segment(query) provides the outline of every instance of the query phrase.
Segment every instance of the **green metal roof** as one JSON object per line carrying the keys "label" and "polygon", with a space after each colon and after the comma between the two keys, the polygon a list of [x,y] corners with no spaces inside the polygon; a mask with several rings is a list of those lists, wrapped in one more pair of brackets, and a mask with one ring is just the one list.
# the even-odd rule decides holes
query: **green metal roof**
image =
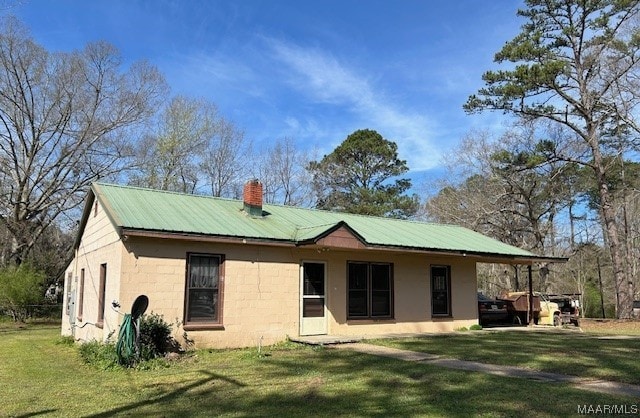
{"label": "green metal roof", "polygon": [[91,190],[104,207],[115,226],[125,230],[138,230],[167,233],[191,234],[218,237],[230,237],[255,240],[287,242],[295,245],[308,244],[341,226],[349,228],[368,246],[443,252],[451,252],[512,258],[535,259],[540,257],[527,251],[501,242],[460,226],[437,224],[358,215],[267,204],[263,205],[263,217],[252,217],[244,213],[242,201],[99,183],[94,183]]}

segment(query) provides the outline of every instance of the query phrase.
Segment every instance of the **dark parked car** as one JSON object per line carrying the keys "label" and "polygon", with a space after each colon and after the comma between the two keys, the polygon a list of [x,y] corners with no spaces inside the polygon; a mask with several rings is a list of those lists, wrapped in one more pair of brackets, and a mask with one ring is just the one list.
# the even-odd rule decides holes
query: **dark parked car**
{"label": "dark parked car", "polygon": [[507,309],[506,302],[499,300],[491,299],[479,292],[478,295],[478,316],[480,325],[484,326],[491,324],[509,324],[509,313]]}

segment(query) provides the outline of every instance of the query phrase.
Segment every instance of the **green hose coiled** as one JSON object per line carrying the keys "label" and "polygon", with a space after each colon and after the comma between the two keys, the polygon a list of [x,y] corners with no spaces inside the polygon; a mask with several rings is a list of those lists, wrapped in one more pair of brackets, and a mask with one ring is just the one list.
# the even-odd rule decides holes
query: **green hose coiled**
{"label": "green hose coiled", "polygon": [[139,342],[140,321],[149,304],[149,298],[145,295],[140,295],[135,300],[132,306],[131,314],[125,314],[119,333],[118,341],[116,345],[116,353],[119,364],[124,365],[131,365],[138,361],[140,353]]}
{"label": "green hose coiled", "polygon": [[119,364],[124,365],[130,364],[137,359],[138,350],[136,344],[136,325],[133,320],[131,314],[125,314],[119,333],[118,340],[116,346],[116,352]]}

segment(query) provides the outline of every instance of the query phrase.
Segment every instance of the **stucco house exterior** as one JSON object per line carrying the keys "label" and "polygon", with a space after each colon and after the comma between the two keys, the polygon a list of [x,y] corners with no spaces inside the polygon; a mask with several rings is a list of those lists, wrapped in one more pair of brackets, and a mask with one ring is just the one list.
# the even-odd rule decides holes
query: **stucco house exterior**
{"label": "stucco house exterior", "polygon": [[149,298],[148,312],[162,314],[167,322],[178,322],[173,331],[178,341],[185,332],[197,347],[223,348],[270,344],[292,337],[309,335],[372,336],[383,334],[447,331],[478,324],[476,262],[493,262],[529,265],[539,259],[536,255],[461,227],[263,204],[261,183],[250,180],[245,186],[243,201],[175,193],[100,183],[93,184],[88,194],[75,244],[75,256],[65,273],[62,333],[81,341],[104,340],[116,335],[124,313],[128,313],[135,298],[143,294]]}

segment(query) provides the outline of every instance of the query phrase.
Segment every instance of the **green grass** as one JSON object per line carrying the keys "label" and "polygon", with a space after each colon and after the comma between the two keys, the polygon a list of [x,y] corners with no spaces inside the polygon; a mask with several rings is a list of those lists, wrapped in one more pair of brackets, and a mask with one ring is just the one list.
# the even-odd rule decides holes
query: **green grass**
{"label": "green grass", "polygon": [[567,386],[444,369],[430,365],[364,355],[346,350],[320,349],[290,344],[268,347],[260,357],[255,349],[237,350],[202,350],[168,367],[149,370],[131,370],[101,371],[82,362],[77,348],[58,336],[59,328],[50,326],[35,326],[24,329],[0,328],[0,378],[3,388],[0,392],[0,416],[84,417],[131,416],[195,417],[322,416],[480,416],[488,417],[576,415],[579,405],[612,404],[631,404],[636,400],[581,391]]}
{"label": "green grass", "polygon": [[493,364],[518,366],[535,370],[573,375],[583,377],[616,381],[640,385],[640,338],[621,339],[573,332],[558,332],[551,329],[539,332],[525,331],[498,332],[487,331],[428,336],[415,338],[370,341],[376,344],[415,351],[439,355],[447,357]]}
{"label": "green grass", "polygon": [[584,331],[589,334],[621,335],[632,336],[640,336],[640,321],[636,320],[594,319],[581,319],[580,324],[580,328]]}

